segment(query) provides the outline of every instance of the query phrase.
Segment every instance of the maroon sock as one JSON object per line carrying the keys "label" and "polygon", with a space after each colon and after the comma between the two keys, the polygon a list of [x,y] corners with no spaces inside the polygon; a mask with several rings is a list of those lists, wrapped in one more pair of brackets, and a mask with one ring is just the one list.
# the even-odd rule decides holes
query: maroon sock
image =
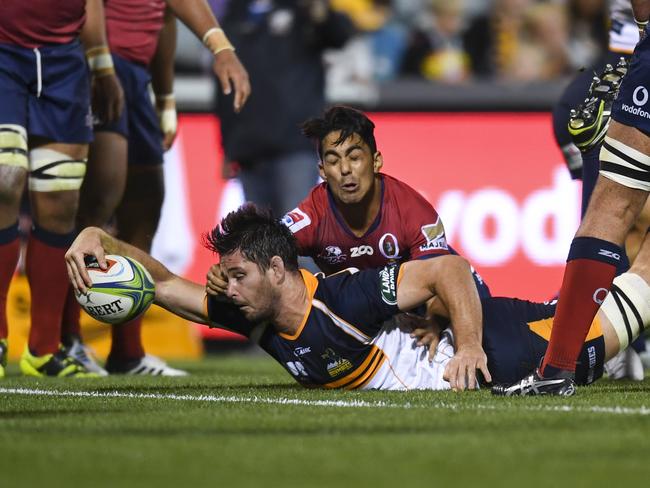
{"label": "maroon sock", "polygon": [[31,324],[28,342],[31,353],[38,356],[56,352],[59,346],[62,314],[69,283],[64,257],[66,251],[75,234],[57,234],[35,227],[32,231],[27,245],[26,262],[26,270],[31,292]]}
{"label": "maroon sock", "polygon": [[73,336],[80,336],[81,331],[80,324],[80,318],[81,308],[76,299],[73,287],[69,286],[68,292],[66,298],[63,311],[61,330],[61,338],[64,345],[67,341],[67,339]]}
{"label": "maroon sock", "polygon": [[8,335],[8,326],[6,308],[8,290],[18,262],[20,250],[20,241],[18,237],[18,226],[15,224],[8,228],[0,230],[0,339],[6,339]]}
{"label": "maroon sock", "polygon": [[119,360],[124,361],[138,359],[142,358],[145,354],[141,339],[142,317],[139,317],[120,325],[116,325],[112,326],[112,345],[110,355],[111,360]]}
{"label": "maroon sock", "polygon": [[575,371],[577,360],[594,317],[600,305],[606,296],[616,273],[616,268],[622,254],[620,247],[597,238],[574,238],[565,272],[555,315],[549,344],[541,369],[542,375],[551,376],[558,370]]}

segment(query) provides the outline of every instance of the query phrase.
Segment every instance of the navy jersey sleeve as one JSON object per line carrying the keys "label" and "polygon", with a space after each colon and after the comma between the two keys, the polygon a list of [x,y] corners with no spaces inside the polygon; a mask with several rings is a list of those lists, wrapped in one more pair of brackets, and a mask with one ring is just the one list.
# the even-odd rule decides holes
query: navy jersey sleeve
{"label": "navy jersey sleeve", "polygon": [[323,279],[317,290],[315,298],[320,300],[333,312],[339,317],[366,334],[372,336],[379,331],[384,321],[400,312],[397,306],[397,282],[401,264],[394,264],[379,268],[374,268],[356,272],[347,270]]}
{"label": "navy jersey sleeve", "polygon": [[243,335],[250,338],[251,335],[256,326],[245,318],[237,306],[225,299],[219,296],[207,295],[207,315],[210,321],[210,328],[216,327],[226,329]]}

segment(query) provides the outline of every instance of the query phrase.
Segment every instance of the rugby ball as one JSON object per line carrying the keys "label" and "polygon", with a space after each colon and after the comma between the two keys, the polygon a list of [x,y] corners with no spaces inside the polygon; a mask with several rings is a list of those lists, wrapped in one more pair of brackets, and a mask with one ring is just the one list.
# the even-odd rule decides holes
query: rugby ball
{"label": "rugby ball", "polygon": [[91,316],[100,321],[112,324],[118,324],[129,321],[145,312],[154,300],[155,292],[154,280],[142,264],[129,257],[117,255],[106,255],[107,269],[102,270],[95,258],[87,259],[86,264],[86,269],[92,281],[93,285],[85,294],[79,293],[76,298],[81,307]]}

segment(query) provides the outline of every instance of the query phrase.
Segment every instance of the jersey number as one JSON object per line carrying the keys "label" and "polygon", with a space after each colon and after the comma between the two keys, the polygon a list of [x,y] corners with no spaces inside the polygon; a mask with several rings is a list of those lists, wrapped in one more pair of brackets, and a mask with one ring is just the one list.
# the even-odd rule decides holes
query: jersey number
{"label": "jersey number", "polygon": [[369,256],[373,255],[374,251],[372,247],[365,245],[361,245],[363,246],[352,247],[350,250],[351,254],[351,258],[358,257],[365,255],[369,255]]}

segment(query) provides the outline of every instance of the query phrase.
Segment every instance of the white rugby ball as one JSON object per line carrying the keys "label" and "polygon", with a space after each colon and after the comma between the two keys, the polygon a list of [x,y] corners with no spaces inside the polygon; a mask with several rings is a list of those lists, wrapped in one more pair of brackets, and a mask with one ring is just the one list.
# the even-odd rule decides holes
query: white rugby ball
{"label": "white rugby ball", "polygon": [[76,298],[81,307],[91,316],[100,321],[112,324],[119,324],[129,321],[145,312],[154,300],[155,292],[154,280],[144,266],[134,259],[125,256],[115,255],[106,255],[107,269],[103,271],[94,259],[85,266],[94,285],[84,294],[77,294]]}

